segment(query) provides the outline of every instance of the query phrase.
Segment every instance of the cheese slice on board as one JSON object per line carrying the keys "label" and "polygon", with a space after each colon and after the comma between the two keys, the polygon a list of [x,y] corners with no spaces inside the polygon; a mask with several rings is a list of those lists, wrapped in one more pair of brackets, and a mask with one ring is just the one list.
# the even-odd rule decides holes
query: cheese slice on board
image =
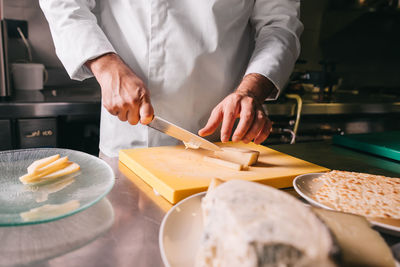
{"label": "cheese slice on board", "polygon": [[233,162],[217,158],[206,156],[202,158],[206,162],[214,164],[235,170],[239,171],[243,170],[243,165],[238,163]]}
{"label": "cheese slice on board", "polygon": [[258,151],[247,149],[235,147],[222,147],[220,151],[216,151],[215,150],[214,155],[223,160],[235,162],[242,165],[249,166],[253,165],[257,162],[260,152]]}

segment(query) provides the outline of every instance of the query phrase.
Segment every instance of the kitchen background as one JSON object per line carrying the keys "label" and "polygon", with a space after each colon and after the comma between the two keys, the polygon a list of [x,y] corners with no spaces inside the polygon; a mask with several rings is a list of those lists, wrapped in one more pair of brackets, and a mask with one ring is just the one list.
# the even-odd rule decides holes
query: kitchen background
{"label": "kitchen background", "polygon": [[[400,129],[400,0],[302,0],[301,5],[301,19],[305,27],[301,40],[302,51],[291,79],[278,100],[265,105],[275,125],[273,133],[265,144],[303,142],[329,139],[336,134],[379,132]],[[27,36],[32,49],[33,61],[45,65],[49,75],[44,90],[29,93],[12,90],[12,97],[2,97],[0,103],[0,150],[19,148],[51,146],[63,147],[85,151],[94,154],[98,153],[98,132],[100,105],[100,91],[94,78],[81,82],[71,81],[56,56],[47,21],[41,11],[37,0],[3,0],[3,15],[5,19],[27,21]],[[21,38],[9,29],[7,45],[8,64],[28,59],[27,51]]]}

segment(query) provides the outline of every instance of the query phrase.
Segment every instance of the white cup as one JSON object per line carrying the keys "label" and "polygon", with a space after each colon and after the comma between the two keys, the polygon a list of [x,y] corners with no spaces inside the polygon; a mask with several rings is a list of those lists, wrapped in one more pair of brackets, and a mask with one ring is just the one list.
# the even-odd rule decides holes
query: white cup
{"label": "white cup", "polygon": [[12,77],[13,77],[14,88],[18,90],[39,90],[43,89],[43,85],[47,80],[47,72],[43,64],[33,63],[12,63],[11,66]]}

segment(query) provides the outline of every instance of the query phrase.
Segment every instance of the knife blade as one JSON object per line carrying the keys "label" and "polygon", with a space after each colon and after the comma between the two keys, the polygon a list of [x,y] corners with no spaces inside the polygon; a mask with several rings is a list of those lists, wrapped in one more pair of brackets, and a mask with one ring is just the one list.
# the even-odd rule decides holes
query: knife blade
{"label": "knife blade", "polygon": [[187,144],[200,147],[204,149],[215,151],[222,150],[218,146],[201,137],[190,132],[184,129],[157,116],[154,116],[152,121],[147,125],[152,128],[170,136],[182,141]]}

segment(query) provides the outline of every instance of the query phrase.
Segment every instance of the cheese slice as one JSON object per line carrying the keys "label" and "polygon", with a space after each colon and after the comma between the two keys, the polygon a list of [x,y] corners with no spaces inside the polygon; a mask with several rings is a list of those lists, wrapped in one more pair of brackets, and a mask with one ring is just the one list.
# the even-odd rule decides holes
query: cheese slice
{"label": "cheese slice", "polygon": [[242,180],[230,180],[210,191],[202,200],[202,205],[204,224],[204,230],[196,261],[196,267],[226,267],[289,266],[334,266],[330,257],[338,251],[334,240],[328,228],[316,215],[311,209],[295,198],[288,194],[274,188],[256,183]]}
{"label": "cheese slice", "polygon": [[220,166],[225,167],[239,171],[243,170],[243,165],[241,164],[217,158],[206,156],[202,159],[206,162],[207,162],[219,165]]}
{"label": "cheese slice", "polygon": [[25,184],[28,183],[37,182],[38,179],[49,174],[53,172],[55,172],[68,166],[69,164],[67,155],[66,157],[60,158],[49,164],[41,168],[36,170],[35,172],[24,175],[19,178],[21,182]]}
{"label": "cheese slice", "polygon": [[41,182],[51,180],[64,176],[74,173],[80,170],[80,167],[77,163],[73,162],[68,162],[68,165],[62,169],[59,170],[51,173],[47,175],[37,179],[36,182]]}
{"label": "cheese slice", "polygon": [[68,162],[66,166],[63,168],[42,177],[38,178],[33,181],[29,182],[27,182],[21,181],[25,184],[34,184],[43,182],[47,181],[51,181],[56,179],[62,177],[78,172],[80,170],[80,166],[76,163],[72,162]]}
{"label": "cheese slice", "polygon": [[375,266],[386,267],[395,267],[395,262],[390,249],[386,244],[383,238],[379,234],[371,228],[369,222],[364,217],[356,215],[317,208],[313,208],[313,211],[320,217],[333,233],[341,250],[341,255],[343,263],[347,266],[360,266],[371,267]]}
{"label": "cheese slice", "polygon": [[215,151],[214,154],[217,157],[221,159],[233,162],[247,166],[249,166],[253,165],[257,162],[260,152],[258,151],[247,149],[232,147],[222,147],[220,151]]}
{"label": "cheese slice", "polygon": [[55,155],[38,160],[34,161],[29,167],[28,165],[27,171],[28,173],[32,173],[45,166],[55,161],[61,157],[59,156],[61,155],[57,154]]}

